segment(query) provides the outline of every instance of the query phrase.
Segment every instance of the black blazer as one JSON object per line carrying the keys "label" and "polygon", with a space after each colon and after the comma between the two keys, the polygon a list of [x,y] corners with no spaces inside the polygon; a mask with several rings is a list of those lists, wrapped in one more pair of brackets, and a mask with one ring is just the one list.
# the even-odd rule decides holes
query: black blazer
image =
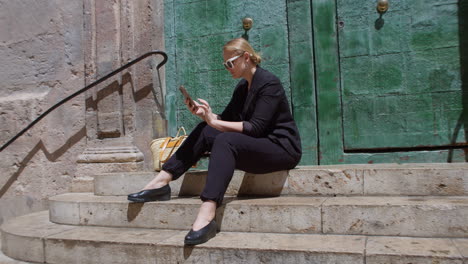
{"label": "black blazer", "polygon": [[248,83],[244,78],[239,82],[236,87],[230,102],[220,116],[222,120],[229,121],[243,121],[243,129],[242,133],[254,137],[266,137],[283,147],[286,151],[294,157],[300,159],[302,153],[301,148],[301,142],[298,130],[294,120],[292,116],[284,89],[279,79],[274,75],[258,66],[253,78],[250,90],[248,90]]}

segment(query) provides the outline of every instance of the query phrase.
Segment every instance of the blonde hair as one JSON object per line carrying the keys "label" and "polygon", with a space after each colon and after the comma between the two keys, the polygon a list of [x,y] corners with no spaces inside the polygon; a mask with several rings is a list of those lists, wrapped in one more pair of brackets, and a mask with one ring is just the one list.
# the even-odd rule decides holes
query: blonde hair
{"label": "blonde hair", "polygon": [[247,40],[243,38],[235,38],[237,39],[233,39],[225,44],[223,48],[223,51],[228,51],[233,52],[237,55],[241,55],[245,52],[247,52],[250,56],[250,58],[255,65],[260,64],[261,60],[261,56],[257,53],[254,50]]}

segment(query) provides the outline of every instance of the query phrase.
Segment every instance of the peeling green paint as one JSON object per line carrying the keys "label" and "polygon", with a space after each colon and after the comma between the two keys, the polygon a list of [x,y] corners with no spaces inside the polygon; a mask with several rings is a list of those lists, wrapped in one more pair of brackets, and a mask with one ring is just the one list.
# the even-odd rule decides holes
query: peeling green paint
{"label": "peeling green paint", "polygon": [[319,150],[319,164],[329,164],[338,163],[342,156],[343,147],[342,136],[342,122],[340,97],[338,51],[336,29],[336,7],[334,1],[322,0],[313,1],[313,23],[316,65],[316,83],[318,112]]}
{"label": "peeling green paint", "polygon": [[[376,29],[372,23],[377,15],[375,11],[349,14],[345,6],[337,6],[337,11],[341,25],[338,32],[342,87],[342,99],[344,146],[345,150],[399,147],[410,148],[414,146],[438,146],[451,144],[450,131],[455,127],[463,107],[460,99],[460,66],[458,50],[458,41],[457,30],[458,26],[456,2],[438,1],[434,0],[423,5],[419,2],[411,6],[407,1],[396,8],[392,8],[380,18],[384,21],[381,28]],[[463,137],[459,137],[457,142],[464,142]],[[439,106],[444,101],[452,103]]]}
{"label": "peeling green paint", "polygon": [[287,1],[288,15],[290,56],[291,74],[291,86],[293,105],[293,114],[301,135],[303,154],[300,165],[307,165],[318,164],[317,141],[317,126],[315,85],[312,30],[311,11],[310,1],[306,0],[298,1]]}

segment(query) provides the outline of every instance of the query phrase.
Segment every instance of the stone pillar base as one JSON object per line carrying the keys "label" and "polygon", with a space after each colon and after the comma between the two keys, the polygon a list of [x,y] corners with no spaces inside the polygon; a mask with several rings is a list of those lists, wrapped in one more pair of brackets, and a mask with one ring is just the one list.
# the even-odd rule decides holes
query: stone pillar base
{"label": "stone pillar base", "polygon": [[144,171],[144,155],[134,146],[122,146],[108,147],[104,146],[102,147],[89,147],[78,157],[76,174],[71,187],[71,192],[94,192],[94,175],[98,174],[116,172],[129,172]]}

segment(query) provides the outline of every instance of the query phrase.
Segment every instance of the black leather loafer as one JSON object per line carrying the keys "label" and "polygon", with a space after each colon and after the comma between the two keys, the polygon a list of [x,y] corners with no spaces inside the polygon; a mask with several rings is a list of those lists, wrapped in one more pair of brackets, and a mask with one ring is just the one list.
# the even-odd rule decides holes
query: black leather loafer
{"label": "black leather loafer", "polygon": [[215,221],[213,219],[208,225],[197,231],[194,231],[192,228],[187,235],[186,235],[184,243],[187,245],[196,245],[201,244],[206,242],[210,239],[216,236],[217,229],[217,225]]}
{"label": "black leather loafer", "polygon": [[166,185],[160,188],[145,190],[136,193],[130,194],[128,195],[128,199],[129,201],[138,202],[145,203],[143,202],[158,201],[165,201],[170,200],[171,193],[171,189],[169,185]]}

